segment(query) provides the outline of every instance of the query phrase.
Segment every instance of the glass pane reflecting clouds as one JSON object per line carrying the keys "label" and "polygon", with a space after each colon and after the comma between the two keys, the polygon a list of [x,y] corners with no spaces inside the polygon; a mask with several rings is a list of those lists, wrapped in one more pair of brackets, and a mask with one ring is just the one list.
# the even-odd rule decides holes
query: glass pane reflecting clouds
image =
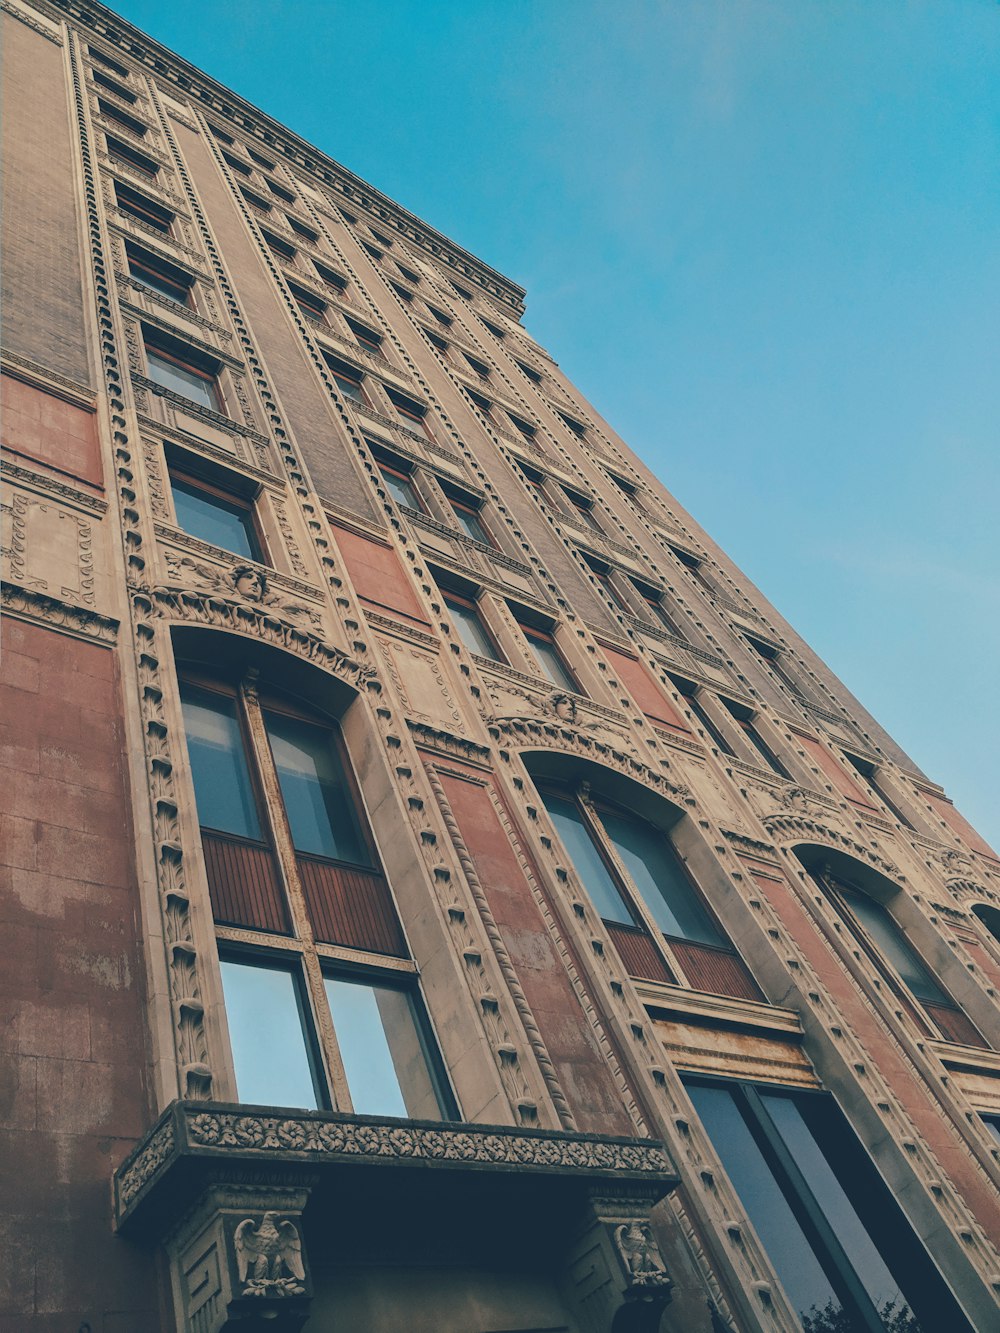
{"label": "glass pane reflecting clouds", "polygon": [[308,1052],[295,979],[290,970],[255,965],[225,959],[220,962],[239,1101],[246,1103],[315,1109],[318,1103]]}

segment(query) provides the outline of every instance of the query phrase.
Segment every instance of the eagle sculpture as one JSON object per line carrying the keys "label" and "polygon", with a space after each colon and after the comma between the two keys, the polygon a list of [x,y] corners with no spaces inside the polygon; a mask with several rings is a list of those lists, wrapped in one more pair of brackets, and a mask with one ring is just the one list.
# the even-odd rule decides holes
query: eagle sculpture
{"label": "eagle sculpture", "polygon": [[248,1218],[239,1223],[233,1236],[240,1282],[244,1284],[243,1295],[276,1296],[304,1294],[305,1272],[302,1255],[302,1245],[297,1228],[290,1220],[278,1221],[279,1213],[267,1210],[259,1224]]}

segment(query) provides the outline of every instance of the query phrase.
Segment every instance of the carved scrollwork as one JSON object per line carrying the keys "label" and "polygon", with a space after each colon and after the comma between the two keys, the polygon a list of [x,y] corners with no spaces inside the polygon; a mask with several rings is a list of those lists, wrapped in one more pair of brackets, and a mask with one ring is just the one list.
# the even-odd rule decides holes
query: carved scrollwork
{"label": "carved scrollwork", "polygon": [[272,590],[267,573],[260,566],[245,564],[225,568],[208,564],[168,550],[165,557],[170,578],[181,588],[202,588],[230,597],[235,597],[257,605],[291,623],[317,630],[322,628],[322,620],[318,610],[280,596]]}

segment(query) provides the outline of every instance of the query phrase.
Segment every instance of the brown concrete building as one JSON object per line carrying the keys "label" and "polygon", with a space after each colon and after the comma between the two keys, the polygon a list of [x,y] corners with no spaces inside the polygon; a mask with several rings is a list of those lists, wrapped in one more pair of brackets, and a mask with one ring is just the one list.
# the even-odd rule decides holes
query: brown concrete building
{"label": "brown concrete building", "polygon": [[0,1330],[4,1333],[212,1333],[224,1327],[345,1333],[736,1333],[996,1330],[1000,1325],[1000,860],[574,389],[521,325],[521,289],[103,7],[70,0],[4,0],[3,634],[0,931]]}

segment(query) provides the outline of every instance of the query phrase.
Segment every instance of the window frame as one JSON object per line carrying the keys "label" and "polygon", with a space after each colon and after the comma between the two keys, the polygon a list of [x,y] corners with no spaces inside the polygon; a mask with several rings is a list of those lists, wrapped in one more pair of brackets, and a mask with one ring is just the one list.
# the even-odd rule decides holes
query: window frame
{"label": "window frame", "polygon": [[[249,525],[248,540],[252,554],[247,556],[237,552],[227,552],[239,558],[247,558],[258,564],[270,567],[270,560],[266,540],[260,520],[255,497],[242,496],[193,472],[188,472],[181,466],[171,465],[168,461],[167,472],[172,497],[175,480],[220,502],[219,507],[242,511]],[[177,520],[176,505],[174,505],[174,516],[176,525],[181,531],[188,532]],[[193,533],[187,533],[198,540],[208,540]]]}
{"label": "window frame", "polygon": [[[193,295],[195,286],[195,279],[161,257],[126,242],[126,253],[130,276],[141,285],[188,309],[194,309]],[[170,295],[151,283],[136,275],[136,268],[141,272],[147,272],[162,281],[165,286],[175,288],[183,294],[181,298]],[[186,280],[186,284],[174,280],[170,273],[179,273]],[[156,265],[163,265],[162,270]]]}
{"label": "window frame", "polygon": [[506,666],[506,660],[494,634],[480,611],[478,599],[474,600],[447,587],[441,587],[442,599],[450,612],[455,602],[470,611],[488,643],[492,646],[495,654],[491,657],[473,649],[457,629],[459,622],[452,617],[458,637],[468,652],[478,659],[488,662],[495,662]]}
{"label": "window frame", "polygon": [[477,506],[455,496],[445,489],[445,496],[452,511],[458,515],[463,514],[470,515],[483,535],[478,537],[467,531],[459,516],[456,520],[467,538],[495,550],[498,549],[496,541],[482,516],[482,506]]}
{"label": "window frame", "polygon": [[388,462],[377,456],[374,460],[382,476],[390,476],[404,482],[414,500],[414,504],[405,504],[395,493],[390,490],[396,503],[420,513],[427,513],[426,508],[414,482],[414,474],[412,470],[407,471],[400,465]]}
{"label": "window frame", "polygon": [[[519,629],[531,649],[531,660],[536,663],[541,674],[555,689],[563,689],[572,694],[587,697],[575,674],[568,665],[559,647],[554,630],[545,630],[529,624],[518,618],[515,611],[515,619]],[[533,641],[549,644],[557,661],[565,674],[566,680],[557,680],[543,667],[543,660],[532,646]]]}
{"label": "window frame", "polygon": [[[219,831],[218,835],[265,848],[274,862],[287,921],[286,933],[215,920],[218,959],[292,974],[303,1045],[312,1076],[317,1107],[352,1114],[353,1102],[325,984],[331,976],[406,992],[429,1081],[437,1101],[441,1123],[461,1121],[460,1106],[403,932],[402,922],[384,867],[358,779],[339,723],[288,695],[258,686],[255,672],[237,681],[186,661],[179,663],[178,675],[182,696],[186,688],[213,695],[232,706],[263,842]],[[345,800],[352,806],[356,831],[368,856],[368,865],[320,855],[297,847],[273,749],[268,717],[275,714],[314,728],[335,752]],[[377,954],[361,946],[330,944],[315,936],[298,868],[302,857],[376,877],[395,918],[399,942],[397,953]],[[233,1072],[236,1068],[228,1012],[222,1007]]]}
{"label": "window frame", "polygon": [[117,210],[143,225],[149,226],[159,234],[168,237],[173,237],[173,227],[177,217],[176,213],[155,201],[146,197],[126,183],[115,180],[114,187]]}
{"label": "window frame", "polygon": [[[150,338],[149,331],[143,328],[143,344],[145,350],[147,377],[165,390],[176,394],[197,409],[212,411],[219,415],[226,415],[226,404],[220,381],[221,366],[212,372],[199,365],[197,360],[186,360],[179,350],[175,352],[154,337]],[[162,385],[150,372],[150,355],[155,358],[172,364],[203,381],[208,385],[212,401],[210,405],[188,397],[169,385]],[[196,348],[190,348],[196,358],[200,355]],[[178,347],[186,346],[178,341]]]}

